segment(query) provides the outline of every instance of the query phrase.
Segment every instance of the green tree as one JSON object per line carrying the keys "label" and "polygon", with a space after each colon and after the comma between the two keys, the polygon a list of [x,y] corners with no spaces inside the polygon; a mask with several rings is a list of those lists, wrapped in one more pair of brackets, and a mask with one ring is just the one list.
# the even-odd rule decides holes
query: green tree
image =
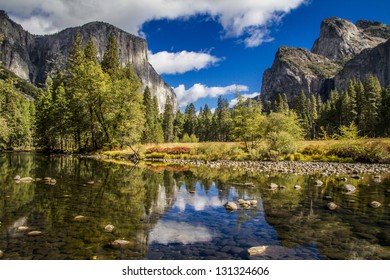
{"label": "green tree", "polygon": [[173,142],[174,138],[174,117],[173,106],[171,100],[169,96],[167,96],[163,116],[163,124],[164,140],[167,144]]}
{"label": "green tree", "polygon": [[364,94],[362,108],[362,120],[361,127],[362,125],[363,134],[371,137],[375,137],[376,133],[376,128],[379,122],[380,109],[381,103],[381,94],[382,90],[379,81],[377,77],[373,75],[369,75],[366,80],[364,84]]}
{"label": "green tree", "polygon": [[147,86],[144,91],[144,102],[143,102],[145,109],[145,116],[146,118],[145,123],[145,127],[142,140],[145,143],[159,143],[164,141],[164,138],[161,124],[159,120],[159,116],[157,98],[152,96],[150,91]]}
{"label": "green tree", "polygon": [[175,142],[179,142],[180,139],[182,139],[183,135],[185,119],[183,114],[179,108],[178,111],[176,113],[174,121],[174,138]]}
{"label": "green tree", "polygon": [[261,132],[263,121],[262,110],[262,106],[260,101],[256,101],[252,99],[244,99],[240,94],[235,94],[238,101],[237,105],[233,109],[232,117],[233,123],[233,130],[232,130],[235,140],[242,141],[244,142],[247,151],[255,147],[255,143],[260,139],[262,133]]}
{"label": "green tree", "polygon": [[118,45],[116,37],[114,33],[111,33],[109,36],[108,42],[104,53],[102,61],[102,65],[103,71],[109,74],[111,78],[114,78],[118,73],[120,66],[119,62]]}
{"label": "green tree", "polygon": [[196,134],[196,132],[197,122],[198,122],[194,104],[192,103],[191,103],[185,107],[184,120],[183,132],[189,134],[187,135]]}

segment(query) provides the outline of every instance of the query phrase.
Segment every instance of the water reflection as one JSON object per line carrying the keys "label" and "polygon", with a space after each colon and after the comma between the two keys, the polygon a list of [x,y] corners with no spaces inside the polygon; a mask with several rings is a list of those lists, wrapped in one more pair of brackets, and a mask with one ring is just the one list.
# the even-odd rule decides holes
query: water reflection
{"label": "water reflection", "polygon": [[[347,178],[347,183],[354,185],[357,190],[351,195],[342,191],[344,176],[336,177],[304,176],[254,173],[229,170],[225,172],[204,168],[185,169],[179,168],[130,168],[126,166],[70,157],[58,157],[29,154],[8,154],[0,158],[0,248],[4,253],[4,259],[329,259],[390,259],[390,225],[389,196],[390,182],[386,174],[382,174],[380,182],[377,177],[365,176],[361,179]],[[241,208],[233,212],[227,212],[223,205],[228,201],[237,201],[237,199],[256,199],[258,204],[248,209]],[[12,178],[17,174],[23,177],[43,178],[48,177],[56,179],[56,185],[49,185],[42,181],[17,184]],[[250,247],[260,247],[265,250],[257,256],[250,256],[247,251]],[[283,190],[273,191],[267,190],[270,182],[286,186]],[[340,206],[333,212],[325,207],[330,200]],[[383,205],[376,210],[368,205],[375,199]],[[126,246],[113,246],[114,240],[126,240]],[[116,226],[113,232],[107,232],[103,229],[109,224]],[[320,178],[324,183],[322,187],[316,187],[314,182]],[[255,187],[242,186],[246,182],[251,182]],[[295,185],[303,186],[300,190],[294,190]],[[29,235],[33,231],[40,234]],[[83,215],[82,219],[74,218]]]}

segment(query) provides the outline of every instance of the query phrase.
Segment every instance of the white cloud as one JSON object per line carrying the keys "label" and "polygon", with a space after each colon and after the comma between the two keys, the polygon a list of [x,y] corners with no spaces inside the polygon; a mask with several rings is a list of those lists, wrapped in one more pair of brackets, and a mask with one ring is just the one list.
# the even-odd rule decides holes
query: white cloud
{"label": "white cloud", "polygon": [[140,32],[143,24],[148,21],[156,19],[182,19],[201,14],[209,16],[218,22],[223,27],[226,37],[241,38],[247,47],[254,47],[271,39],[268,35],[268,28],[281,20],[283,16],[307,1],[307,0],[199,0],[151,0],[145,1],[99,0],[2,0],[2,9],[8,11],[12,17],[22,23],[25,28],[33,33],[44,34],[51,32],[97,20],[109,22],[129,32],[136,34]]}
{"label": "white cloud", "polygon": [[[243,98],[245,100],[249,98],[254,98],[260,95],[260,93],[256,92],[255,92],[251,94],[243,94],[241,95]],[[236,98],[232,99],[229,103],[229,107],[231,108],[238,104],[238,100],[239,99]]]}
{"label": "white cloud", "polygon": [[149,53],[149,61],[155,69],[159,74],[181,74],[190,71],[195,70],[199,70],[213,65],[220,61],[221,59],[211,55],[207,53],[199,52],[192,52],[184,51],[173,53],[163,51],[155,54]]}
{"label": "white cloud", "polygon": [[174,89],[179,102],[179,106],[185,106],[202,98],[210,97],[211,98],[215,98],[222,95],[230,94],[243,91],[248,91],[248,87],[244,85],[237,85],[235,84],[223,87],[209,87],[202,84],[197,83],[187,90],[184,85],[180,85]]}

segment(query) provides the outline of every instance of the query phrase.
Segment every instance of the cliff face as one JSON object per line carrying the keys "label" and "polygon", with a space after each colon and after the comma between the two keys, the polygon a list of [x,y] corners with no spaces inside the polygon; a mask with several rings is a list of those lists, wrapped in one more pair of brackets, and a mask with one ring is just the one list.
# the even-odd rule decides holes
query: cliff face
{"label": "cliff face", "polygon": [[311,51],[303,49],[282,47],[278,50],[272,67],[264,71],[261,93],[262,100],[273,100],[281,93],[286,93],[290,102],[293,96],[304,90],[306,94],[310,92],[320,94],[325,100],[330,91],[336,87],[341,90],[345,88],[349,79],[356,78],[363,79],[370,74],[374,74],[378,76],[382,86],[386,86],[390,81],[390,57],[389,52],[390,26],[379,22],[363,21],[358,21],[356,25],[346,20],[335,18],[324,19],[321,25],[320,36],[315,42]]}
{"label": "cliff face", "polygon": [[0,11],[0,31],[3,35],[3,42],[1,45],[1,59],[4,66],[22,78],[27,80],[39,86],[45,82],[47,73],[53,65],[52,61],[63,62],[68,56],[70,52],[73,39],[76,34],[80,32],[85,43],[90,35],[91,35],[96,47],[98,51],[98,58],[102,59],[109,36],[112,32],[117,37],[120,64],[124,66],[131,63],[136,73],[141,80],[144,88],[148,85],[153,96],[157,96],[161,112],[163,111],[167,96],[171,99],[175,109],[179,107],[176,96],[172,88],[166,84],[149,63],[147,56],[148,49],[146,40],[130,34],[109,24],[101,22],[94,22],[86,24],[80,27],[69,28],[52,35],[38,36],[32,35],[26,31],[18,24],[9,19],[5,12]]}
{"label": "cliff face", "polygon": [[316,92],[325,95],[328,87],[333,85],[329,78],[334,76],[341,67],[327,58],[313,53],[307,50],[299,48],[281,47],[277,53],[272,67],[266,70],[263,75],[262,93],[261,95],[263,100],[272,100],[276,98],[278,93],[286,93],[289,102],[292,102],[293,96],[299,94],[302,90],[307,93],[310,92]]}

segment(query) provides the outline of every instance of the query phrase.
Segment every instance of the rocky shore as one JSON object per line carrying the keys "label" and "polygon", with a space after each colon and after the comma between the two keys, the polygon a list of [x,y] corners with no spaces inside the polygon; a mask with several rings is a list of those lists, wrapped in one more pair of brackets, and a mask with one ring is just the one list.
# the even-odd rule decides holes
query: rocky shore
{"label": "rocky shore", "polygon": [[165,159],[159,161],[169,164],[189,165],[198,166],[204,166],[210,168],[228,168],[234,170],[239,170],[270,173],[270,172],[287,173],[306,175],[313,174],[320,174],[325,176],[349,174],[354,175],[357,177],[361,174],[385,174],[390,173],[390,164],[374,164],[352,163],[313,162],[300,162],[292,161],[294,162],[286,161],[276,162],[254,161],[231,161],[227,160],[213,161],[191,160],[173,159]]}

